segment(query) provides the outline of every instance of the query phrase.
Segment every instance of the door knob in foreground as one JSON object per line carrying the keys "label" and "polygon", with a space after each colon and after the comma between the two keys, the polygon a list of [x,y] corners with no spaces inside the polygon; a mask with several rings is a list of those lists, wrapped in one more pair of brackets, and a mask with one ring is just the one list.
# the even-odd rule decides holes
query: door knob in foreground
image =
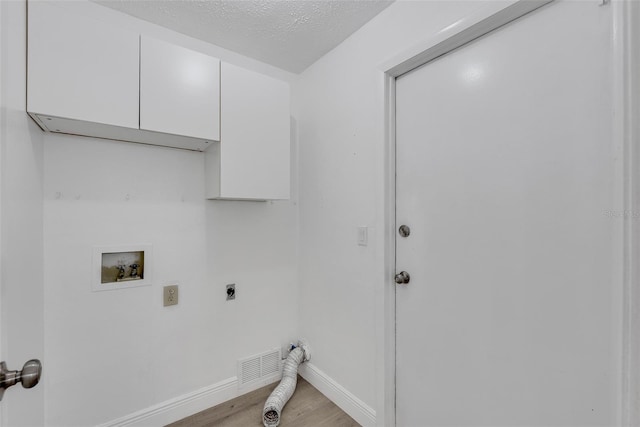
{"label": "door knob in foreground", "polygon": [[41,362],[35,358],[26,362],[23,367],[22,371],[11,371],[7,370],[6,364],[4,361],[0,363],[0,400],[1,400],[6,389],[20,382],[24,388],[31,388],[38,384],[42,370]]}
{"label": "door knob in foreground", "polygon": [[410,281],[410,275],[405,271],[401,271],[401,272],[395,275],[395,282],[398,284],[408,284]]}

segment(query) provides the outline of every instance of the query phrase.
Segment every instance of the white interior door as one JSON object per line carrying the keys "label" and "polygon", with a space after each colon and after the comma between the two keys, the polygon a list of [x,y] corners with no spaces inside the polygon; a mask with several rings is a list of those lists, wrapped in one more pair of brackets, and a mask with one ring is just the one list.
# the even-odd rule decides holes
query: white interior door
{"label": "white interior door", "polygon": [[397,375],[397,426],[557,426],[616,425],[619,346],[617,331],[619,308],[614,255],[616,213],[612,211],[615,187],[612,86],[613,39],[612,6],[599,7],[599,1],[568,2],[555,2],[397,79],[397,226],[407,224],[411,231],[408,237],[397,236],[397,270],[410,273],[410,283],[397,286]]}

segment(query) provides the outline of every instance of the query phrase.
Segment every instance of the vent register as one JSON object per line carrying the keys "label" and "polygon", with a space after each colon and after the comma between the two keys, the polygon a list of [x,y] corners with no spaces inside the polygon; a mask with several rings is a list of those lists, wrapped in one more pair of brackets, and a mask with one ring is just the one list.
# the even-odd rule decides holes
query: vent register
{"label": "vent register", "polygon": [[241,389],[248,388],[255,385],[267,384],[278,379],[281,374],[281,349],[274,349],[269,351],[246,358],[238,360],[238,387]]}

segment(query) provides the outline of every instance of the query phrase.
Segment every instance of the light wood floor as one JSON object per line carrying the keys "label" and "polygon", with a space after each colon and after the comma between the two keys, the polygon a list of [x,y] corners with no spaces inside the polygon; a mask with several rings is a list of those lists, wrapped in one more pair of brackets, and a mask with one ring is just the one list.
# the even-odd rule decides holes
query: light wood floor
{"label": "light wood floor", "polygon": [[[281,415],[281,427],[357,427],[361,426],[305,380],[299,376],[296,391],[285,407]],[[263,427],[262,418],[262,411],[267,398],[279,383],[274,383],[181,420],[169,425],[171,427],[204,427],[208,426],[225,427]]]}

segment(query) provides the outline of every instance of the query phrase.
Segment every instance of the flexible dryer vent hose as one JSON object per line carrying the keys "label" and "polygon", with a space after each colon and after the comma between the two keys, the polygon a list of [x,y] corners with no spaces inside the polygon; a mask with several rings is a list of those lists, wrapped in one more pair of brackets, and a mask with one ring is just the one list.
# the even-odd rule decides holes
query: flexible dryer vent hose
{"label": "flexible dryer vent hose", "polygon": [[297,384],[297,375],[298,367],[301,363],[310,359],[310,349],[306,342],[300,340],[297,347],[293,348],[290,352],[284,364],[282,379],[280,383],[268,398],[264,406],[263,413],[263,423],[265,427],[276,427],[280,424],[282,410],[294,392]]}

